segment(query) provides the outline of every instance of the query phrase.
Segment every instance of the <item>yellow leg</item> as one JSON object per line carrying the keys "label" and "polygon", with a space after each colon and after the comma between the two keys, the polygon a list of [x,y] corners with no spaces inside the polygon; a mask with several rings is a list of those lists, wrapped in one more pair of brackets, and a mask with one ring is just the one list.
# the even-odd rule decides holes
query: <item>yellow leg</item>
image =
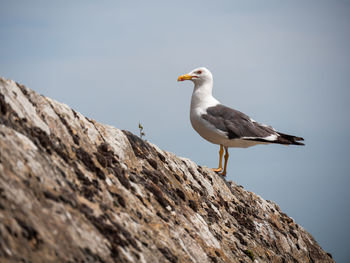
{"label": "yellow leg", "polygon": [[223,145],[220,145],[219,156],[219,165],[217,169],[213,168],[212,167],[212,171],[217,172],[221,172],[222,170],[222,159],[224,151],[223,150]]}
{"label": "yellow leg", "polygon": [[225,146],[225,154],[224,158],[225,160],[224,165],[224,169],[222,173],[223,176],[226,176],[227,170],[227,164],[229,156],[228,149],[229,148]]}

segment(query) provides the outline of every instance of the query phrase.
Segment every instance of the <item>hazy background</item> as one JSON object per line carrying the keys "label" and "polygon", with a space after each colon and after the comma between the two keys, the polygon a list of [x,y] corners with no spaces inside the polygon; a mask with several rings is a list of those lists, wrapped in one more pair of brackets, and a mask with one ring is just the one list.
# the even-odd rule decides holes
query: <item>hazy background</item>
{"label": "hazy background", "polygon": [[193,160],[202,166],[217,167],[219,147],[202,140],[191,127],[189,119],[189,106],[193,84],[189,82],[176,82],[178,75],[186,73],[199,66],[206,66],[214,74],[214,96],[223,103],[246,113],[256,120],[272,125],[279,131],[304,136],[307,146],[301,147],[271,145],[245,149],[230,149],[228,178],[267,199],[272,200],[315,237],[319,244],[339,262],[350,262],[349,245],[350,197],[350,152],[349,148],[350,108],[350,1],[145,1],[59,1],[1,1],[0,16],[0,75],[17,81],[36,91],[66,104],[95,120],[137,133],[139,121],[143,124],[147,139],[162,148]]}

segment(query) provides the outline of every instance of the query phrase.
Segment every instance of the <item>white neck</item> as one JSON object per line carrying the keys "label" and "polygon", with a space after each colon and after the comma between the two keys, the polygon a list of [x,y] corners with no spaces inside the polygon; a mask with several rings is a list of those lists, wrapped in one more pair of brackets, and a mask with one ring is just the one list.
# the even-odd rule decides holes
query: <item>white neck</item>
{"label": "white neck", "polygon": [[212,81],[207,81],[204,83],[195,84],[191,100],[191,109],[200,108],[205,108],[217,105],[219,102],[212,95],[213,81],[211,80]]}

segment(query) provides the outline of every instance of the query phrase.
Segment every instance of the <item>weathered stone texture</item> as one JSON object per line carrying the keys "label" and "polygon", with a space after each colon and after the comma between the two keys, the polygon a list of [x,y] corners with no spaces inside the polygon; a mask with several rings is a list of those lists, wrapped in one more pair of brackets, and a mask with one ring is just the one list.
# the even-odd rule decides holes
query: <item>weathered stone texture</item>
{"label": "weathered stone texture", "polygon": [[162,150],[127,131],[122,131],[87,118],[65,105],[40,95],[29,89],[12,81],[0,78],[0,262],[187,262],[335,262],[320,247],[310,234],[280,210],[275,203],[265,200],[203,167],[198,166],[193,162]]}

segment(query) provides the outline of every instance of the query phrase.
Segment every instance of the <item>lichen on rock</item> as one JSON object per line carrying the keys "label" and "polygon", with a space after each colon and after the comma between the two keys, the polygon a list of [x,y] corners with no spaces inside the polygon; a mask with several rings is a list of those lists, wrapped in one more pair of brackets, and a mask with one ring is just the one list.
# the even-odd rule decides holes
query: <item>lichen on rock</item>
{"label": "lichen on rock", "polygon": [[13,81],[0,78],[0,262],[7,262],[253,262],[334,262],[309,234],[291,218],[284,214],[274,202],[267,201],[218,175],[207,168],[198,166],[192,161],[167,152],[129,132],[99,123],[86,117],[67,106],[45,97]]}

